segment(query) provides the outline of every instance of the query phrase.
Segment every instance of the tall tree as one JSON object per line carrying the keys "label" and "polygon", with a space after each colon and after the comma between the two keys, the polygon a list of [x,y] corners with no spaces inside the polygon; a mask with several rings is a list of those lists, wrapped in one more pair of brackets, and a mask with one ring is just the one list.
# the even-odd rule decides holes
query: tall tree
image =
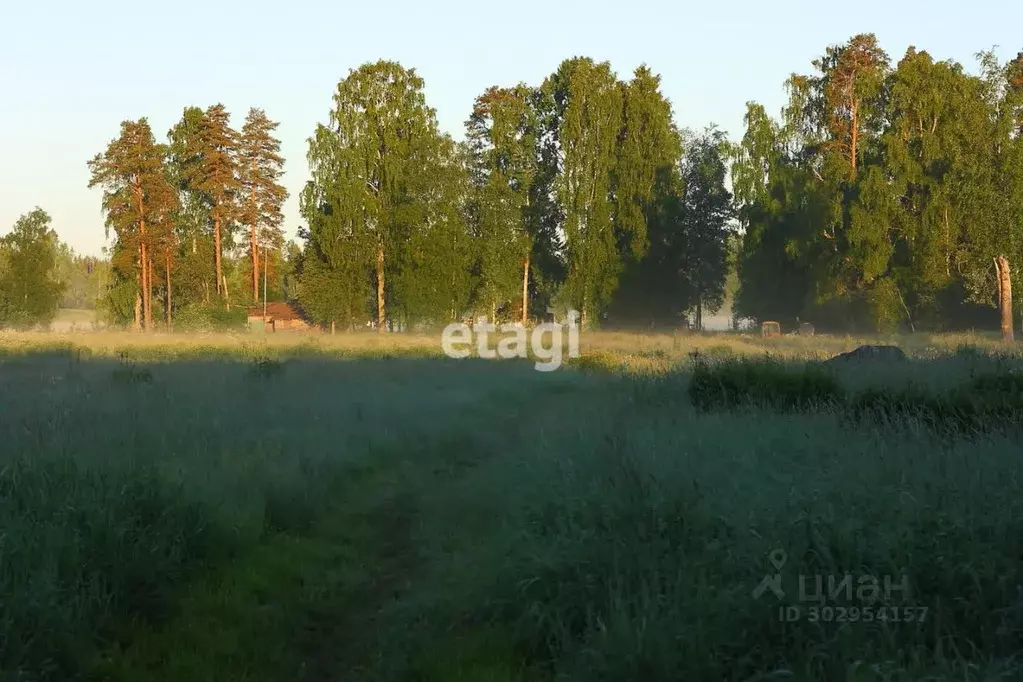
{"label": "tall tree", "polygon": [[189,183],[194,189],[207,195],[213,231],[213,243],[216,284],[216,292],[220,295],[224,294],[223,254],[225,242],[229,243],[238,214],[237,198],[242,185],[238,175],[238,159],[239,135],[230,125],[230,116],[223,104],[215,104],[205,111],[200,129],[197,135],[189,137],[188,155],[197,159],[189,168]]}
{"label": "tall tree", "polygon": [[91,172],[89,187],[104,187],[103,204],[108,232],[112,227],[117,237],[114,266],[122,273],[134,272],[136,284],[135,326],[150,329],[152,325],[152,259],[166,243],[172,227],[171,214],[178,205],[177,194],[168,181],[164,165],[165,147],[156,144],[147,119],[122,122],[120,137],[111,141],[104,153],[96,155],[88,164]]}
{"label": "tall tree", "polygon": [[618,144],[614,188],[616,219],[616,229],[624,240],[620,247],[623,254],[637,259],[643,256],[648,246],[647,226],[656,203],[658,187],[668,187],[674,184],[682,149],[680,136],[673,123],[671,104],[660,91],[660,77],[644,65],[637,68],[631,81],[621,84],[623,107],[622,126]]}
{"label": "tall tree", "polygon": [[673,123],[670,103],[660,91],[660,79],[645,66],[636,69],[632,82],[620,84],[623,94],[623,117],[614,176],[615,220],[620,256],[623,262],[620,282],[606,315],[615,323],[660,322],[677,323],[680,311],[685,307],[681,274],[674,266],[674,248],[678,245],[677,199],[680,191],[679,165],[682,152],[681,138]]}
{"label": "tall tree", "polygon": [[176,268],[175,287],[178,301],[209,304],[216,287],[216,273],[210,196],[195,187],[193,183],[203,156],[195,151],[199,148],[205,114],[200,107],[186,107],[181,118],[168,133],[168,178],[178,192],[179,206],[172,215],[180,248]]}
{"label": "tall tree", "polygon": [[728,240],[735,215],[731,194],[726,187],[728,146],[724,133],[712,125],[701,134],[688,137],[682,164],[682,192],[679,206],[683,248],[681,255],[680,273],[688,283],[689,294],[686,303],[694,309],[696,329],[703,330],[703,310],[717,311],[724,301],[725,285],[728,272]]}
{"label": "tall tree", "polygon": [[476,232],[481,244],[480,281],[481,299],[492,309],[514,298],[517,289],[521,294],[521,321],[528,321],[530,261],[537,229],[536,213],[531,210],[530,202],[538,166],[538,125],[532,89],[522,83],[513,88],[492,87],[476,99],[471,117],[465,124],[471,156],[471,174],[475,191],[474,209]]}
{"label": "tall tree", "polygon": [[817,83],[819,89],[818,102],[823,108],[824,124],[830,136],[824,149],[839,156],[848,170],[849,180],[855,180],[857,168],[863,155],[862,142],[866,135],[878,136],[883,112],[883,92],[888,56],[879,48],[875,34],[860,34],[853,37],[845,45],[828,48],[825,55],[813,63],[820,73]]}
{"label": "tall tree", "polygon": [[596,63],[591,58],[575,58],[565,61],[543,86],[544,93],[551,101],[555,121],[554,136],[558,152],[557,196],[564,216],[563,226],[568,269],[566,291],[572,305],[581,311],[581,322],[584,327],[590,326],[609,300],[617,285],[622,262],[619,246],[623,241],[633,242],[632,235],[621,233],[621,229],[636,230],[637,224],[616,225],[613,189],[614,173],[617,167],[618,141],[622,129],[623,103],[622,90],[608,62]]}
{"label": "tall tree", "polygon": [[471,269],[477,255],[476,246],[466,221],[466,204],[470,194],[464,150],[445,135],[436,139],[436,147],[426,160],[425,173],[416,176],[417,182],[409,184],[409,202],[416,207],[417,218],[413,221],[406,241],[395,246],[396,266],[390,279],[390,289],[393,295],[392,316],[409,328],[415,324],[443,324],[460,319],[470,302],[472,291]]}
{"label": "tall tree", "polygon": [[241,131],[238,161],[241,188],[239,205],[241,222],[249,228],[252,294],[254,302],[259,300],[260,256],[260,242],[271,243],[278,247],[283,246],[283,235],[281,225],[283,221],[282,206],[288,197],[288,192],[279,182],[283,172],[284,159],[280,154],[280,141],[272,135],[279,124],[270,120],[262,109],[251,108]]}
{"label": "tall tree", "polygon": [[12,231],[0,240],[0,326],[28,327],[38,324],[48,324],[55,316],[66,285],[57,278],[59,240],[56,234],[50,227],[51,218],[44,210],[38,208],[20,217]]}
{"label": "tall tree", "polygon": [[[387,329],[387,273],[398,267],[398,255],[409,239],[413,227],[423,216],[424,205],[414,199],[416,188],[423,186],[439,141],[435,111],[427,106],[423,92],[424,83],[415,71],[389,61],[380,61],[358,67],[338,84],[328,125],[319,125],[308,146],[312,178],[303,196],[303,213],[309,222],[309,236],[316,252],[325,256],[325,264],[332,268],[343,267],[355,278],[369,252],[376,285],[376,315],[379,332]],[[345,289],[355,292],[360,288],[354,282]]]}

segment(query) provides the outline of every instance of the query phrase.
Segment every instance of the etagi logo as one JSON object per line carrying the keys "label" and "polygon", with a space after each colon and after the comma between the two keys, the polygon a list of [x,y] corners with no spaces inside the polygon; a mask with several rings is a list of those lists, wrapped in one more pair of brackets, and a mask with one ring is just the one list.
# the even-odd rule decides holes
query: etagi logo
{"label": "etagi logo", "polygon": [[[569,311],[567,324],[543,323],[534,328],[530,337],[527,329],[519,324],[507,323],[500,326],[500,332],[505,336],[499,340],[496,349],[489,346],[489,334],[498,331],[498,326],[492,323],[477,324],[474,328],[464,323],[453,323],[444,328],[442,335],[442,350],[449,358],[462,359],[472,356],[473,335],[476,334],[478,357],[492,359],[528,358],[530,350],[537,359],[535,370],[547,372],[558,369],[564,360],[563,330],[568,329],[568,358],[579,358],[579,314],[575,311]],[[547,335],[551,338],[549,345],[543,344]]]}

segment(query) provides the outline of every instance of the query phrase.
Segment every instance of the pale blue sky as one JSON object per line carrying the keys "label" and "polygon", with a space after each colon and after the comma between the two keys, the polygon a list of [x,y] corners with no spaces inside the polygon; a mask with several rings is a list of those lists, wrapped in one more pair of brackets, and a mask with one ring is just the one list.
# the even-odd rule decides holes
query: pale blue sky
{"label": "pale blue sky", "polygon": [[1023,3],[1006,0],[861,0],[852,4],[802,0],[714,2],[631,0],[472,2],[405,0],[390,2],[188,0],[154,3],[100,0],[6,2],[0,14],[0,234],[7,232],[19,215],[39,205],[52,215],[57,233],[79,251],[96,254],[105,243],[100,190],[88,190],[86,162],[116,135],[122,120],[147,116],[161,142],[186,105],[226,104],[239,128],[249,106],[259,106],[280,123],[279,133],[288,162],[285,183],[293,196],[286,208],[286,233],[293,236],[300,221],[295,197],[307,178],[306,141],[317,122],[325,121],[336,82],[361,63],[387,57],[415,68],[425,80],[428,103],[437,110],[441,128],[459,138],[474,97],[490,85],[539,84],[564,58],[579,55],[608,60],[623,79],[644,61],[659,74],[680,126],[701,127],[714,120],[734,138],[741,135],[745,102],[755,98],[776,114],[783,101],[782,81],[793,71],[809,72],[809,62],[829,46],[860,32],[876,32],[883,47],[896,62],[911,44],[940,58],[954,58],[973,68],[973,53],[997,45],[1003,60],[1023,49]]}

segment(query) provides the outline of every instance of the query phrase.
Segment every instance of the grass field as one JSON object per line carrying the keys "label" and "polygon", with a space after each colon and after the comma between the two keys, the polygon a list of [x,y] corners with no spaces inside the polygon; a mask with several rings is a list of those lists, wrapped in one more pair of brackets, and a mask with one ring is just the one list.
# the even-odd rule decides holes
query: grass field
{"label": "grass field", "polygon": [[[838,406],[788,411],[750,400],[727,409],[697,409],[689,389],[694,368],[771,355],[784,372],[855,347],[866,338],[583,334],[581,358],[554,372],[536,372],[531,362],[444,359],[436,336],[393,335],[147,336],[105,333],[0,334],[0,678],[15,680],[319,681],[338,680],[449,682],[576,680],[984,680],[1023,679],[1023,499],[1020,431],[1013,422],[948,434],[912,415],[851,422]],[[912,362],[843,368],[835,376],[845,391],[913,389],[940,396],[980,375],[1015,377],[1023,357],[988,336],[895,337]],[[782,593],[753,591],[777,573]],[[827,602],[808,601],[820,579]]]}

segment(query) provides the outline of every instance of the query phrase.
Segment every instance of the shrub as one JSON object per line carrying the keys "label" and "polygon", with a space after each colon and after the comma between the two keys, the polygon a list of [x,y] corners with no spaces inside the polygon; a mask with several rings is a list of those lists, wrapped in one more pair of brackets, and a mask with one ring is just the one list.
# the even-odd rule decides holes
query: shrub
{"label": "shrub", "polygon": [[243,330],[247,323],[247,314],[245,308],[233,307],[230,311],[218,305],[197,305],[187,307],[178,312],[174,320],[174,328],[178,331],[230,331]]}

